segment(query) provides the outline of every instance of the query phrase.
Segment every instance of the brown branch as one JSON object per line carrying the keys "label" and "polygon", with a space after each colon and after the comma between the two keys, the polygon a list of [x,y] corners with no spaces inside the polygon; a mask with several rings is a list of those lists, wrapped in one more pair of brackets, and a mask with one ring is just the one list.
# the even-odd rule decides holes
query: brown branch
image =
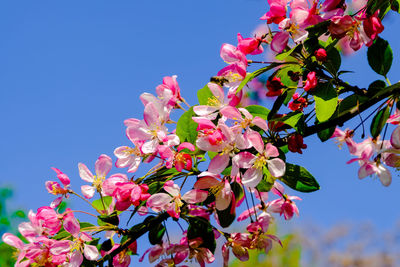
{"label": "brown branch", "polygon": [[302,136],[306,137],[326,129],[339,125],[341,125],[354,117],[358,114],[366,110],[380,101],[391,96],[396,95],[400,95],[400,82],[397,83],[383,89],[378,93],[375,96],[371,97],[366,101],[358,105],[352,108],[335,118],[322,123],[316,124],[305,128],[304,135]]}
{"label": "brown branch", "polygon": [[128,236],[128,239],[116,249],[109,254],[98,260],[93,262],[95,265],[100,266],[106,261],[113,258],[113,257],[117,255],[124,250],[128,248],[129,244],[130,245],[140,237],[146,233],[157,225],[168,219],[170,216],[166,213],[162,213],[156,217],[146,221],[146,219],[140,224],[136,225],[132,228],[130,230],[124,231],[124,235]]}

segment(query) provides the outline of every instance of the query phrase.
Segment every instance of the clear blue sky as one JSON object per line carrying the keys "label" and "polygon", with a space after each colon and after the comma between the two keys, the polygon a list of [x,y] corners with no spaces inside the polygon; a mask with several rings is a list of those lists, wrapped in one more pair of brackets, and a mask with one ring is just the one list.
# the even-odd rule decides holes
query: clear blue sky
{"label": "clear blue sky", "polygon": [[[132,117],[142,118],[142,105],[138,98],[142,92],[153,92],[164,76],[176,74],[184,97],[192,104],[196,103],[195,93],[221,68],[225,65],[219,57],[220,45],[225,42],[235,44],[238,31],[246,37],[261,22],[257,19],[267,11],[267,1],[256,0],[154,1],[73,1],[21,1],[0,2],[0,110],[1,120],[0,143],[0,185],[12,185],[16,190],[16,199],[14,205],[36,210],[39,206],[46,205],[54,198],[45,192],[44,181],[56,178],[50,167],[58,167],[70,176],[74,188],[78,189],[82,182],[78,175],[77,163],[82,161],[92,169],[98,156],[103,153],[110,155],[117,146],[130,144],[125,135],[124,119]],[[317,178],[321,186],[321,191],[311,194],[298,194],[304,200],[298,203],[302,218],[294,219],[292,223],[304,223],[311,220],[326,227],[340,221],[371,221],[381,229],[390,228],[399,217],[397,196],[400,190],[400,180],[397,173],[393,172],[393,182],[389,188],[384,188],[379,181],[368,178],[360,182],[357,177],[357,164],[345,165],[350,157],[346,148],[340,151],[332,141],[321,144],[315,137],[304,140],[308,146],[303,156],[290,155],[288,161],[302,164]],[[364,87],[379,77],[370,69],[366,61],[366,50],[362,49],[357,55],[346,60],[343,69],[357,70],[355,74],[348,74],[349,80]],[[382,36],[390,41],[395,57],[389,77],[393,82],[398,81],[400,41],[398,34],[399,18],[393,16],[385,22],[386,30]]]}

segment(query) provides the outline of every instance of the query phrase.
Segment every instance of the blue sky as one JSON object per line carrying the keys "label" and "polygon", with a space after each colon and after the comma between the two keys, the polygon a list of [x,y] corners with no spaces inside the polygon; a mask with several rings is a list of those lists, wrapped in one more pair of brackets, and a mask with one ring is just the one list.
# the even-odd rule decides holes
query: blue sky
{"label": "blue sky", "polygon": [[[196,103],[196,91],[205,85],[211,76],[225,65],[219,57],[219,50],[222,43],[236,44],[236,35],[239,31],[245,37],[261,22],[257,19],[267,11],[267,1],[256,0],[154,1],[21,1],[0,2],[0,113],[1,117],[0,148],[0,185],[11,185],[15,188],[16,198],[13,205],[35,210],[39,207],[47,204],[54,198],[45,192],[44,181],[56,178],[50,167],[58,167],[70,176],[74,188],[78,189],[83,182],[79,179],[77,164],[83,162],[93,169],[95,160],[102,153],[110,155],[117,146],[130,144],[125,135],[124,119],[133,117],[142,118],[142,105],[138,98],[142,92],[153,92],[164,76],[176,74],[184,97],[192,104]],[[391,227],[399,217],[397,206],[400,180],[395,171],[391,187],[384,188],[379,181],[369,178],[359,181],[357,177],[357,164],[345,165],[350,158],[346,148],[339,150],[332,140],[322,144],[314,137],[305,139],[308,148],[302,156],[290,155],[287,161],[302,164],[320,181],[321,191],[310,194],[298,194],[303,200],[298,204],[302,216],[289,223],[306,223],[310,220],[326,227],[341,221],[370,221],[382,229]],[[350,82],[364,86],[379,78],[369,67],[366,58],[366,50],[362,49],[356,55],[346,59],[342,68],[357,71],[346,76]],[[395,83],[400,67],[398,56],[400,41],[397,29],[400,19],[392,16],[385,21],[386,29],[382,37],[390,41],[395,56],[389,78]]]}

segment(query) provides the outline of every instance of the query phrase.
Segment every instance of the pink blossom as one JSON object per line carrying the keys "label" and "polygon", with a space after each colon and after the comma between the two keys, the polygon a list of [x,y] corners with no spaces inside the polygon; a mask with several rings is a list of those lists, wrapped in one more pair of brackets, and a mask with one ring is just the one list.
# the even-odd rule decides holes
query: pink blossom
{"label": "pink blossom", "polygon": [[372,40],[374,40],[378,35],[380,33],[384,30],[384,26],[382,25],[381,21],[378,16],[378,11],[376,11],[373,15],[366,18],[363,22],[363,28],[367,36]]}
{"label": "pink blossom", "polygon": [[232,201],[233,192],[228,181],[220,178],[219,175],[207,172],[203,172],[203,173],[199,175],[199,179],[197,181],[194,186],[195,189],[209,189],[210,193],[215,196],[215,204],[217,210],[223,210],[227,209]]}
{"label": "pink blossom", "polygon": [[273,23],[278,24],[285,18],[286,18],[286,9],[287,1],[285,0],[268,0],[268,1],[270,8],[268,12],[259,19],[263,20],[267,20],[268,25],[269,24]]}
{"label": "pink blossom", "polygon": [[163,78],[163,83],[156,88],[157,94],[161,98],[166,96],[167,94],[167,99],[169,95],[169,98],[167,103],[170,107],[174,107],[178,101],[182,101],[182,99],[180,93],[180,89],[176,79],[177,77],[176,75],[170,76],[172,77],[167,76]]}
{"label": "pink blossom", "polygon": [[110,157],[104,154],[102,154],[97,160],[95,164],[95,169],[96,175],[92,174],[85,164],[81,163],[78,164],[79,174],[82,180],[92,183],[92,185],[85,185],[81,187],[82,192],[85,197],[89,199],[93,197],[95,192],[96,191],[100,193],[102,189],[103,181],[104,183],[105,178],[110,171],[112,167],[112,161]]}
{"label": "pink blossom", "polygon": [[259,54],[261,54],[263,51],[263,47],[261,46],[262,40],[257,38],[243,38],[241,34],[239,33],[237,34],[238,42],[237,49],[244,53],[245,55],[250,54],[254,55]]}
{"label": "pink blossom", "polygon": [[207,198],[208,194],[206,191],[199,190],[197,189],[191,190],[186,193],[181,197],[180,190],[179,186],[172,181],[168,181],[164,184],[163,189],[168,193],[158,193],[151,196],[147,201],[147,206],[157,212],[163,211],[163,210],[167,211],[170,216],[174,218],[179,218],[180,212],[180,208],[183,204],[182,200],[190,204],[202,202]]}
{"label": "pink blossom", "polygon": [[307,75],[307,79],[305,84],[303,88],[304,88],[304,90],[308,92],[309,90],[313,89],[318,85],[318,81],[316,75],[317,74],[313,71],[314,72],[309,72]]}

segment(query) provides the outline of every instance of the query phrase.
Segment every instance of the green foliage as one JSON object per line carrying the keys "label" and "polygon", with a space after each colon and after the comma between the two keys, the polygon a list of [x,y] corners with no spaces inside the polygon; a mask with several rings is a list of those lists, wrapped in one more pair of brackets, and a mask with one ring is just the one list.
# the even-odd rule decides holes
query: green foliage
{"label": "green foliage", "polygon": [[[9,210],[8,208],[7,201],[11,199],[13,195],[13,190],[10,188],[4,187],[0,189],[0,236],[2,236],[5,232],[9,232],[14,234],[18,236],[19,238],[24,239],[18,232],[17,227],[21,221],[27,217],[25,212],[21,209],[15,210]],[[13,266],[16,260],[13,256],[16,249],[8,245],[3,242],[0,242],[0,266]]]}
{"label": "green foliage", "polygon": [[390,110],[389,106],[386,106],[386,107],[378,111],[375,115],[370,126],[370,129],[371,135],[373,138],[377,138],[381,132],[386,123],[386,122],[390,115]]}
{"label": "green foliage", "polygon": [[392,64],[393,58],[393,53],[391,48],[388,42],[382,38],[378,37],[374,42],[368,49],[367,54],[369,64],[374,71],[379,74],[385,77],[390,69]]}
{"label": "green foliage", "polygon": [[318,38],[319,37],[328,31],[328,27],[330,23],[330,21],[328,20],[326,21],[324,21],[315,25],[310,26],[305,29],[309,32],[309,36],[310,38],[314,37]]}
{"label": "green foliage", "polygon": [[99,225],[110,224],[118,226],[119,224],[119,219],[117,211],[115,211],[109,215],[102,215],[98,216],[98,223]]}
{"label": "green foliage", "polygon": [[330,139],[332,136],[334,132],[336,127],[334,126],[329,128],[328,128],[318,132],[317,134],[319,138],[322,142],[324,142]]}
{"label": "green foliage", "polygon": [[337,76],[337,74],[340,68],[341,64],[341,56],[338,50],[333,46],[328,46],[330,47],[326,49],[327,55],[327,61],[322,64],[326,67],[326,68],[333,76]]}
{"label": "green foliage", "polygon": [[[189,142],[195,144],[196,139],[198,134],[196,129],[197,129],[198,124],[194,121],[193,121],[192,117],[196,116],[196,115],[193,110],[192,106],[190,109],[183,114],[182,115],[177,122],[176,133],[180,139],[181,142]],[[207,88],[209,91],[208,87]],[[202,90],[205,88],[201,89]],[[199,99],[200,101],[200,96]]]}
{"label": "green foliage", "polygon": [[320,83],[315,89],[314,95],[316,116],[319,122],[323,122],[328,120],[334,113],[336,109],[338,101],[338,96],[336,91],[331,83]]}
{"label": "green foliage", "polygon": [[261,118],[266,120],[268,119],[269,109],[266,108],[262,106],[256,105],[250,105],[245,108],[249,111],[249,113],[253,115],[253,116],[257,116]]}
{"label": "green foliage", "polygon": [[248,73],[245,78],[240,84],[237,89],[237,93],[241,91],[246,84],[256,77],[268,71],[286,63],[271,63],[271,64],[267,66],[255,71],[252,73]]}
{"label": "green foliage", "polygon": [[[112,197],[108,196],[104,196],[106,197],[103,197],[103,201],[102,199],[98,199],[93,201],[92,204],[97,210],[102,211],[103,211],[105,214],[107,209],[108,209],[112,202]],[[104,206],[103,204],[104,202]]]}
{"label": "green foliage", "polygon": [[162,243],[162,239],[166,231],[166,229],[165,227],[161,222],[154,227],[149,230],[148,235],[149,242],[153,245],[154,245]]}
{"label": "green foliage", "polygon": [[234,221],[236,217],[235,209],[232,210],[232,205],[234,205],[232,201],[229,206],[224,210],[221,211],[217,210],[217,214],[220,226],[224,228],[229,227]]}
{"label": "green foliage", "polygon": [[215,97],[214,96],[210,90],[208,86],[208,84],[201,89],[198,90],[197,94],[198,100],[200,105],[208,105],[209,99],[213,97]]}
{"label": "green foliage", "polygon": [[285,123],[285,124],[290,126],[300,133],[300,134],[303,133],[305,124],[304,121],[304,116],[302,112],[291,112],[285,116],[278,118],[274,118],[270,120],[273,121],[279,121]]}
{"label": "green foliage", "polygon": [[279,178],[279,179],[291,188],[298,191],[303,192],[311,192],[316,191],[320,189],[320,187],[318,183],[312,175],[303,167],[294,164],[286,163],[286,170],[285,175]]}
{"label": "green foliage", "polygon": [[288,57],[297,52],[300,50],[301,50],[302,46],[301,44],[298,44],[288,51],[281,53],[275,56],[276,59],[280,61],[283,61],[287,59]]}
{"label": "green foliage", "polygon": [[380,80],[376,80],[369,85],[368,90],[368,95],[373,96],[380,91],[386,87],[386,85],[385,81]]}
{"label": "green foliage", "polygon": [[205,247],[209,249],[212,253],[214,253],[216,246],[215,236],[214,235],[213,228],[210,223],[210,222],[200,217],[187,217],[188,219],[189,226],[187,232],[187,236],[189,240],[194,239],[200,237],[203,241],[203,243],[199,246],[201,247]]}

